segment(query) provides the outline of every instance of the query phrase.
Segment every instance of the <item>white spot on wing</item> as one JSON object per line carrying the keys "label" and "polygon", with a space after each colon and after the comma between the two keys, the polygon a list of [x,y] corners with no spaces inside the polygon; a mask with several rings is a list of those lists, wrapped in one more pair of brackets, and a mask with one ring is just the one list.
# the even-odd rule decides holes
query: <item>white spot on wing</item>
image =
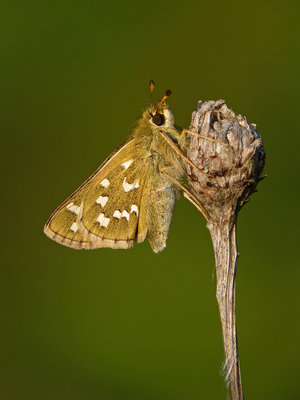
{"label": "white spot on wing", "polygon": [[134,160],[131,160],[127,161],[121,164],[125,169],[125,170],[130,166],[133,161]]}
{"label": "white spot on wing", "polygon": [[133,186],[133,184],[130,184],[126,182],[126,178],[124,178],[123,185],[124,191],[127,192],[131,190]]}
{"label": "white spot on wing", "polygon": [[123,215],[122,214],[119,210],[116,210],[113,215],[113,217],[118,218],[116,219],[121,219],[119,218]]}
{"label": "white spot on wing", "polygon": [[67,210],[68,210],[76,214],[77,215],[78,215],[80,211],[80,207],[75,205],[72,204],[74,203],[70,203],[66,206]]}
{"label": "white spot on wing", "polygon": [[100,196],[96,201],[96,203],[101,205],[102,209],[105,206],[108,200],[108,197],[106,196]]}
{"label": "white spot on wing", "polygon": [[109,218],[105,218],[101,225],[101,226],[106,227],[108,226],[110,219]]}
{"label": "white spot on wing", "polygon": [[125,210],[123,210],[122,215],[123,218],[127,219],[128,222],[129,220],[129,213]]}
{"label": "white spot on wing", "polygon": [[78,228],[77,223],[73,222],[75,223],[72,223],[71,227],[70,225],[70,230],[74,232],[75,234],[77,232]]}
{"label": "white spot on wing", "polygon": [[101,223],[100,224],[100,226],[103,221],[105,217],[103,213],[101,213],[97,219],[97,222]]}
{"label": "white spot on wing", "polygon": [[109,223],[110,219],[105,217],[105,216],[102,212],[97,219],[97,222],[99,222],[101,227],[107,227]]}
{"label": "white spot on wing", "polygon": [[125,176],[123,183],[123,187],[125,192],[127,192],[135,188],[138,188],[139,186],[139,179],[132,184],[127,183],[126,181],[126,177]]}
{"label": "white spot on wing", "polygon": [[100,182],[100,185],[106,188],[110,185],[110,181],[106,178],[104,179]]}
{"label": "white spot on wing", "polygon": [[134,213],[132,212],[136,213],[137,217],[138,215],[138,209],[137,205],[133,204],[131,207],[131,209],[130,213]]}

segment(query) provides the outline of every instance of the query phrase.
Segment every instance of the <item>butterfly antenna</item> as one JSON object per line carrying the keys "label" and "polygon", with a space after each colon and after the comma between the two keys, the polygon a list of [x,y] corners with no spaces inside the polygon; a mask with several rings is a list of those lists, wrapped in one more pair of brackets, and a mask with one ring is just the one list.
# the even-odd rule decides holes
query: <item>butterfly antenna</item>
{"label": "butterfly antenna", "polygon": [[165,93],[165,94],[158,104],[157,103],[156,112],[157,112],[159,107],[160,107],[163,102],[171,95],[171,90],[167,90]]}
{"label": "butterfly antenna", "polygon": [[150,97],[152,103],[153,101],[152,95],[155,84],[153,80],[150,80],[149,84],[150,88]]}

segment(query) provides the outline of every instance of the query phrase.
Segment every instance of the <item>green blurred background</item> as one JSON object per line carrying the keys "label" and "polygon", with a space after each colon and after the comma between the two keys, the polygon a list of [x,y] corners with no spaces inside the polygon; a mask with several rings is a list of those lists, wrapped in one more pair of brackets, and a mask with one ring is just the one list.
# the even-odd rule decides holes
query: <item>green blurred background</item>
{"label": "green blurred background", "polygon": [[299,1],[190,1],[112,2],[90,1],[12,1],[1,5],[1,109],[3,202],[1,271],[0,400],[139,400],[226,399],[227,391],[222,377],[223,347],[215,293],[214,259],[209,234],[202,216],[185,200],[178,201],[165,252],[155,255],[147,242],[126,251],[106,249],[80,252],[59,245],[49,240],[42,232],[43,225],[53,210],[98,167],[107,156],[124,140],[149,99],[148,79],[155,79],[157,98],[167,89],[172,89],[171,103],[178,124],[187,127],[198,100],[223,99],[237,112],[247,116],[248,122],[255,122],[264,139],[267,154],[266,173],[268,177],[259,186],[259,190],[240,214],[238,227],[239,261],[237,280],[237,317],[242,374],[246,399],[299,399],[299,262],[297,232],[298,225],[299,183],[296,179],[299,168],[299,134],[297,120],[299,84]]}

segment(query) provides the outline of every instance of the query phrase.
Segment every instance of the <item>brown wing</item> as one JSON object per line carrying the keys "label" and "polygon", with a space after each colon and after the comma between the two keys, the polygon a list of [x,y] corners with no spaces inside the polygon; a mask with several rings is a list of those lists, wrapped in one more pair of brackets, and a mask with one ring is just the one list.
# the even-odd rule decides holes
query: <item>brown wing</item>
{"label": "brown wing", "polygon": [[150,188],[146,184],[149,168],[149,159],[150,155],[146,150],[142,139],[133,139],[123,145],[108,158],[89,179],[80,186],[51,216],[47,222],[44,229],[45,234],[60,244],[77,249],[91,249],[105,247],[126,249],[132,247],[135,240],[143,241],[147,232],[146,216],[141,215],[141,207],[145,208],[143,199],[147,199],[147,192]]}

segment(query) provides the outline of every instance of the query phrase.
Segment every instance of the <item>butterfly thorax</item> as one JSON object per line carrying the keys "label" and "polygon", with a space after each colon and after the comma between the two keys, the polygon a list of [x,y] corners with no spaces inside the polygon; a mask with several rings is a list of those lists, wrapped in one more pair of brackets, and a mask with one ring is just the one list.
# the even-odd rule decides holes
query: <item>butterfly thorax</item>
{"label": "butterfly thorax", "polygon": [[[134,131],[132,137],[142,139],[144,147],[152,161],[153,168],[158,172],[167,168],[169,173],[178,179],[180,179],[184,172],[184,164],[181,159],[168,145],[162,137],[161,132],[163,132],[169,136],[172,141],[178,145],[178,141],[180,136],[180,132],[174,125],[174,117],[172,112],[165,102],[164,102],[158,110],[154,105],[149,106],[143,113],[142,118],[140,118]],[[186,144],[186,139],[180,142],[180,148],[185,152]]]}

